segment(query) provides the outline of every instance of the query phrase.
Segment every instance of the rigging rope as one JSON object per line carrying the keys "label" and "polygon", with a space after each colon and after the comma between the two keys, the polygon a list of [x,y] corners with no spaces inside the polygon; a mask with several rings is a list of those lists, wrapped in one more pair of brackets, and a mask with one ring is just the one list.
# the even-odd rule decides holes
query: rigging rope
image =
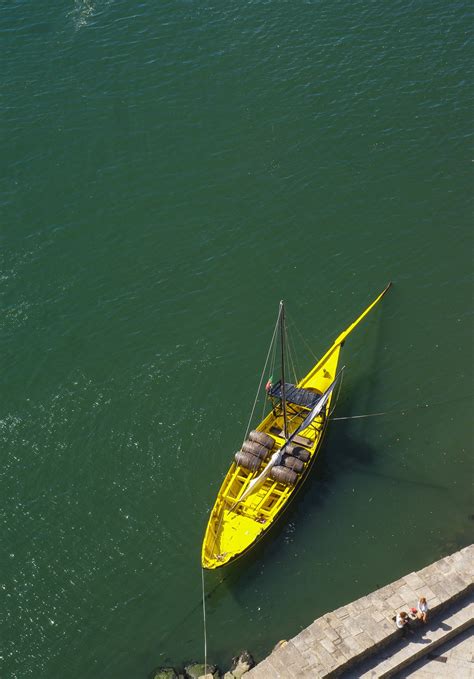
{"label": "rigging rope", "polygon": [[340,417],[331,418],[331,421],[337,421],[358,419],[381,416],[389,414],[403,414],[407,411],[384,411],[386,412],[373,413],[362,415],[356,415],[352,416]]}
{"label": "rigging rope", "polygon": [[434,402],[430,404],[420,404],[399,410],[389,410],[380,412],[351,416],[331,418],[331,421],[338,421],[382,416],[387,415],[403,415],[408,412],[426,408],[451,404],[451,403],[464,400],[471,397],[469,396],[464,396],[444,401]]}
{"label": "rigging rope", "polygon": [[[256,395],[244,437],[244,441],[246,440],[248,435],[262,386],[270,356],[273,349],[273,361],[275,360],[276,344],[276,338],[280,322],[282,311],[282,306],[280,306],[271,341],[267,354],[263,370],[260,379]],[[213,551],[216,543],[218,534],[222,525],[224,517],[224,510],[226,502],[227,501],[223,500],[219,510],[220,512],[219,522],[216,531],[215,530],[211,551]],[[263,406],[265,408],[265,400]]]}
{"label": "rigging rope", "polygon": [[301,332],[291,316],[290,316],[287,311],[287,316],[291,321],[292,326],[295,328],[302,342],[305,346],[311,356],[317,361],[318,359],[317,355],[314,352],[311,348],[309,344]]}
{"label": "rigging rope", "polygon": [[288,363],[293,374],[294,385],[298,383],[295,360],[292,351],[292,345],[290,341],[290,334],[288,326],[285,328],[286,342],[287,351],[288,359]]}
{"label": "rigging rope", "polygon": [[244,442],[248,435],[256,406],[260,393],[265,374],[271,351],[274,345],[277,332],[279,324],[281,313],[281,307],[280,307],[271,342],[266,358],[264,367],[261,375],[259,384],[249,420],[247,426],[244,438]]}
{"label": "rigging rope", "polygon": [[341,373],[341,378],[339,382],[338,390],[336,396],[334,400],[334,404],[332,408],[329,413],[330,418],[335,409],[341,392],[343,379],[344,375],[344,368],[342,368]]}
{"label": "rigging rope", "polygon": [[204,661],[205,675],[207,675],[207,640],[206,617],[205,594],[204,571],[205,569],[201,568],[202,578],[202,596],[203,618],[204,642]]}

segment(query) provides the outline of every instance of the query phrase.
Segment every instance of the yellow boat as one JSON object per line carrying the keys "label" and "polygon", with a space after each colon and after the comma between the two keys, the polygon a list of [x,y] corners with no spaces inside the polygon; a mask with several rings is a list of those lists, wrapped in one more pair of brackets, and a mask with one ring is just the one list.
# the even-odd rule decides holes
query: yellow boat
{"label": "yellow boat", "polygon": [[202,546],[202,566],[206,569],[214,569],[224,566],[244,554],[267,533],[306,479],[319,451],[329,419],[334,389],[342,372],[338,370],[340,352],[346,338],[381,299],[390,287],[390,282],[383,291],[347,329],[339,335],[330,348],[305,377],[295,385],[285,383],[284,362],[284,308],[281,302],[278,323],[281,337],[282,377],[276,385],[267,383],[267,393],[272,402],[272,409],[256,429],[250,433],[231,466],[222,484],[208,522]]}

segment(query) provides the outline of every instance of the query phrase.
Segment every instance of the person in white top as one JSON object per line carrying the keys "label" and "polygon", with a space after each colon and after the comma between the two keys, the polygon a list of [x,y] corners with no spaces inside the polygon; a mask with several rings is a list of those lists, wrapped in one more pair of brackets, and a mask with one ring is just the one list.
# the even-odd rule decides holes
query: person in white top
{"label": "person in white top", "polygon": [[402,611],[396,615],[396,624],[399,629],[403,629],[408,623],[409,621],[408,614],[404,611]]}
{"label": "person in white top", "polygon": [[428,612],[428,607],[427,602],[425,597],[421,597],[418,602],[417,609],[417,618],[425,623],[427,622]]}

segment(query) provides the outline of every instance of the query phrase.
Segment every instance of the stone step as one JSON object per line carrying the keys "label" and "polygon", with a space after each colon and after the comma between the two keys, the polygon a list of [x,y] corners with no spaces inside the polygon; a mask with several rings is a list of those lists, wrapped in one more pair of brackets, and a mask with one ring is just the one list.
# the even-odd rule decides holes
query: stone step
{"label": "stone step", "polygon": [[[293,638],[280,644],[271,654],[248,673],[248,679],[308,679],[346,677],[360,677],[362,665],[369,671],[375,669],[374,658],[387,665],[383,676],[379,667],[366,677],[389,676],[420,657],[462,630],[472,616],[472,600],[474,585],[474,544],[461,550],[415,572],[410,573],[355,601],[326,614],[317,619]],[[400,642],[401,632],[396,626],[394,616],[400,611],[415,606],[420,596],[426,597],[430,612],[429,623],[424,627],[413,623],[414,635]],[[390,664],[391,656],[397,653],[397,663]],[[454,616],[451,622],[443,622],[450,616]],[[431,636],[424,640],[423,635],[429,632]],[[435,621],[439,623],[439,629],[435,627]],[[418,640],[415,646],[415,634]]]}
{"label": "stone step", "polygon": [[443,611],[431,617],[426,625],[420,625],[410,633],[380,651],[368,660],[364,661],[341,675],[341,679],[378,679],[394,677],[400,672],[447,641],[453,638],[474,624],[474,596],[472,592],[468,597],[453,604]]}
{"label": "stone step", "polygon": [[474,679],[473,659],[474,655],[474,635],[472,627],[437,647],[433,652],[422,658],[395,675],[394,679]]}

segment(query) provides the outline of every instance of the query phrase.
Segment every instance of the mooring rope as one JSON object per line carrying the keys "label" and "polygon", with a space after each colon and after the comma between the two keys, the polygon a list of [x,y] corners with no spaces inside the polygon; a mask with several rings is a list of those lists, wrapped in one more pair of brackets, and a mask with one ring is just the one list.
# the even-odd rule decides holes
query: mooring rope
{"label": "mooring rope", "polygon": [[472,395],[468,395],[449,400],[423,404],[419,404],[399,410],[389,410],[380,412],[342,417],[337,417],[331,418],[331,421],[337,421],[375,417],[387,415],[404,415],[408,412],[415,411],[421,409],[431,408],[437,406],[449,405],[449,404],[467,399],[472,397]]}
{"label": "mooring rope", "polygon": [[403,414],[407,411],[384,411],[386,412],[373,413],[362,415],[358,415],[342,417],[337,417],[331,418],[331,421],[337,421],[346,420],[359,419],[373,417],[381,416],[389,414]]}
{"label": "mooring rope", "polygon": [[338,387],[338,390],[335,398],[333,407],[330,409],[329,416],[332,420],[331,416],[335,409],[341,392],[343,379],[344,375],[344,371],[345,367],[343,367],[341,371],[341,376]]}
{"label": "mooring rope", "polygon": [[202,579],[202,596],[203,618],[204,644],[204,661],[205,675],[207,675],[207,630],[206,615],[205,592],[204,569],[201,567]]}

